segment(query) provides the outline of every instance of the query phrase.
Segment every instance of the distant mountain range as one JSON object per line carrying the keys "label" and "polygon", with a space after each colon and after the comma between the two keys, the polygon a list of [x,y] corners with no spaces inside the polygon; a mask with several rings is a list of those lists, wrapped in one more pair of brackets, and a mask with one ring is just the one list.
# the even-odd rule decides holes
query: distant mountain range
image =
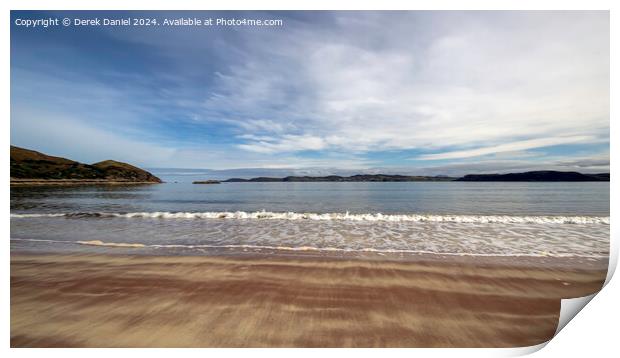
{"label": "distant mountain range", "polygon": [[610,173],[590,174],[584,174],[576,172],[546,171],[529,171],[531,172],[502,174],[470,174],[460,178],[444,176],[415,176],[393,175],[380,174],[372,175],[355,175],[346,177],[333,175],[329,176],[289,176],[281,178],[265,177],[259,177],[250,179],[232,178],[222,182],[402,182],[425,181],[533,181],[547,181],[551,182],[564,181],[572,182],[583,181],[610,181]]}
{"label": "distant mountain range", "polygon": [[10,167],[11,185],[28,184],[69,184],[144,183],[161,183],[160,179],[149,172],[128,164],[111,160],[107,160],[90,165],[59,157],[50,156],[39,152],[18,147],[10,146]]}

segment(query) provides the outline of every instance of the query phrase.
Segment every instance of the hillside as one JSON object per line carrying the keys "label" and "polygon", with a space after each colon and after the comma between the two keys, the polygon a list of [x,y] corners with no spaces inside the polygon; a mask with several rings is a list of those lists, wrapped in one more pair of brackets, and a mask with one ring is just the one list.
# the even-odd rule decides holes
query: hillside
{"label": "hillside", "polygon": [[31,182],[52,183],[72,182],[79,183],[106,183],[110,182],[127,183],[161,183],[160,179],[146,171],[128,164],[111,160],[104,161],[90,165],[59,157],[51,156],[38,152],[14,146],[10,148],[10,172],[12,184]]}

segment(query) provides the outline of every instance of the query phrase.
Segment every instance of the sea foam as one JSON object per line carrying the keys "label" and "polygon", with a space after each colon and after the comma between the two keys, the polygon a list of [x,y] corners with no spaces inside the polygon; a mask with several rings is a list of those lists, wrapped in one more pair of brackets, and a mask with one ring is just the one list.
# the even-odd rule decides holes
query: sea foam
{"label": "sea foam", "polygon": [[239,249],[244,251],[249,250],[290,251],[360,253],[395,254],[435,255],[444,256],[499,257],[563,257],[568,258],[572,257],[581,258],[599,259],[609,257],[609,255],[572,253],[554,253],[542,251],[535,253],[483,253],[461,252],[448,252],[424,250],[394,249],[363,248],[359,249],[328,247],[302,246],[282,246],[262,245],[240,244],[218,245],[202,244],[158,244],[104,242],[99,240],[80,241],[11,238],[10,241],[23,242],[39,242],[53,244],[74,244],[90,246],[100,246],[122,248],[141,248],[164,249]]}
{"label": "sea foam", "polygon": [[347,212],[343,213],[308,213],[260,211],[252,212],[239,211],[233,212],[222,212],[132,212],[128,213],[98,212],[50,213],[30,213],[18,214],[11,213],[11,218],[42,218],[46,217],[83,218],[134,218],[157,219],[218,219],[241,220],[287,220],[328,221],[401,222],[443,222],[466,223],[504,223],[525,224],[529,223],[536,224],[600,224],[609,225],[610,217],[592,216],[524,216],[502,215],[444,215],[422,214],[389,214],[375,213],[355,214]]}

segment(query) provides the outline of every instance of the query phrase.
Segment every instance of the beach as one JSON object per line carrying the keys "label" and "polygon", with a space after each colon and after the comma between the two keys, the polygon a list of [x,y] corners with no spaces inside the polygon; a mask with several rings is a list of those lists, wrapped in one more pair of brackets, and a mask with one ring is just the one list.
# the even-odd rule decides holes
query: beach
{"label": "beach", "polygon": [[154,256],[95,254],[32,254],[12,251],[11,256],[11,347],[515,347],[535,345],[551,339],[556,329],[560,310],[560,299],[589,295],[600,290],[606,276],[607,260],[586,260],[579,262],[566,258],[495,258],[419,256],[412,260],[393,260],[376,256],[357,258],[318,257],[313,255]]}

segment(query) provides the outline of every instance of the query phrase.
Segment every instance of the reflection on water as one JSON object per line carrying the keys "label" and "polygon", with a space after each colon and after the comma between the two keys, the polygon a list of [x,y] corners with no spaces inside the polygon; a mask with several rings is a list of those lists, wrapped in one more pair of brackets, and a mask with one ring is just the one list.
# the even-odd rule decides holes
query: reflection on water
{"label": "reflection on water", "polygon": [[392,213],[413,213],[483,215],[584,215],[609,216],[609,183],[595,182],[573,183],[508,183],[418,182],[396,183],[227,183],[216,185],[195,185],[187,183],[169,183],[157,185],[133,186],[97,186],[85,187],[29,188],[21,187],[11,188],[11,212],[141,212],[164,211],[172,212],[237,211],[311,212]]}

